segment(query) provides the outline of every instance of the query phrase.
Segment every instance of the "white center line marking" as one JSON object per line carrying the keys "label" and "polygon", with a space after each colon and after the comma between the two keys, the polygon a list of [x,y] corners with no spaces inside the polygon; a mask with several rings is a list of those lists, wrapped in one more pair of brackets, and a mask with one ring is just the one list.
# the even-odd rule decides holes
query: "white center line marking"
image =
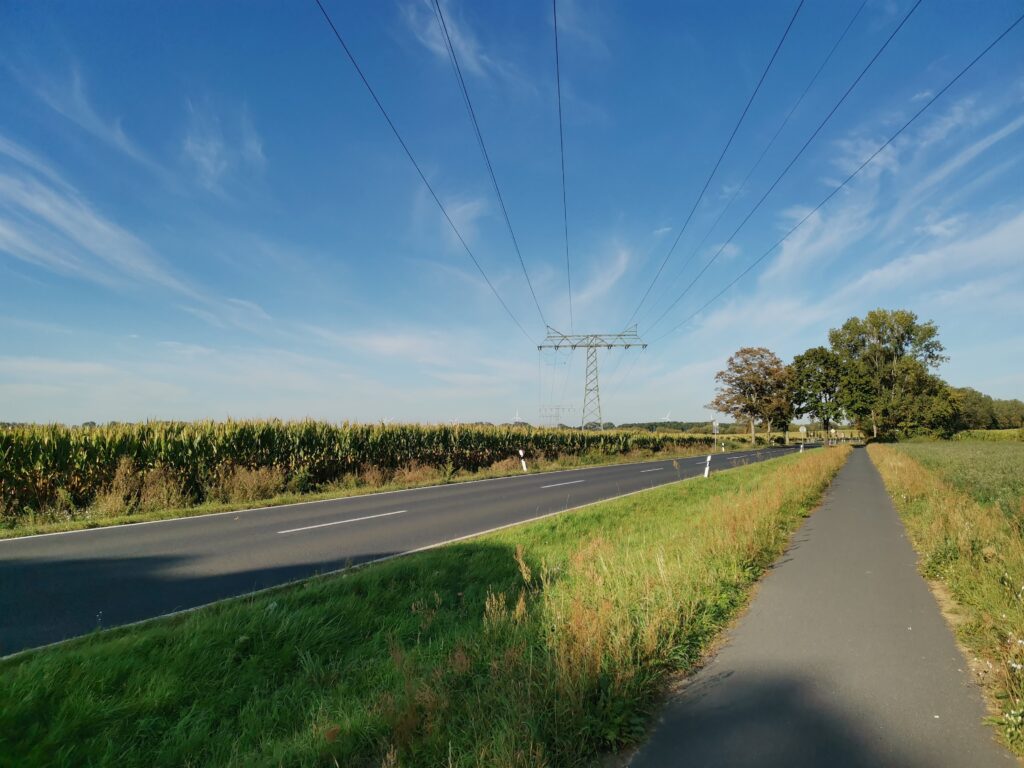
{"label": "white center line marking", "polygon": [[642,473],[658,471],[662,471],[665,467],[657,467],[659,468],[654,468],[642,470],[640,472]]}
{"label": "white center line marking", "polygon": [[405,513],[407,510],[389,512],[373,515],[350,519],[336,521],[297,528],[279,531],[278,534],[284,534],[308,530],[330,526],[355,522],[378,518]]}
{"label": "white center line marking", "polygon": [[586,482],[583,480],[575,480],[571,481],[542,486],[541,485],[541,489],[545,489],[550,488],[580,483]]}

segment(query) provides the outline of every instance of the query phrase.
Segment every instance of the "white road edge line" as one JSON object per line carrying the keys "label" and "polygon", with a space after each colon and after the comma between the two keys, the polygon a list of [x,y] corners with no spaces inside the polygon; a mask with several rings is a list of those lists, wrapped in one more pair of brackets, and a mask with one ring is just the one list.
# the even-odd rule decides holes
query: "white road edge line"
{"label": "white road edge line", "polygon": [[[543,514],[530,518],[505,524],[426,545],[416,548],[383,556],[373,559],[266,587],[244,594],[231,596],[200,605],[186,608],[93,632],[93,636],[101,633],[116,632],[173,617],[185,615],[219,604],[248,599],[277,590],[286,589],[300,583],[353,572],[367,566],[400,558],[493,533],[603,503],[651,491],[654,487],[636,490],[572,507]],[[78,635],[47,644],[17,651],[0,657],[1,662],[76,641],[90,635]],[[699,476],[670,481],[666,485],[695,479]]]}
{"label": "white road edge line", "polygon": [[303,531],[336,525],[356,522],[405,513],[408,510],[401,510],[361,517],[330,522],[291,529],[278,531],[277,534],[285,534]]}
{"label": "white road edge line", "polygon": [[659,468],[653,468],[639,471],[641,472],[639,473],[653,472],[657,471],[661,471],[666,468],[662,467],[657,467]]}
{"label": "white road edge line", "polygon": [[[37,538],[128,529],[140,526],[195,521],[229,515],[238,515],[244,513],[271,511],[291,507],[342,502],[380,496],[438,489],[450,489],[454,487],[502,481],[519,480],[540,476],[553,476],[571,472],[619,468],[672,460],[683,461],[696,457],[673,457],[665,459],[646,459],[638,461],[577,467],[469,480],[460,480],[452,483],[421,486],[340,497],[326,498],[211,513],[206,513],[154,520],[99,526],[95,527],[0,538],[0,546],[7,542]],[[749,451],[732,451],[721,455],[728,456],[733,453],[749,453]]]}
{"label": "white road edge line", "polygon": [[575,481],[570,481],[542,486],[541,485],[541,489],[545,489],[574,484],[582,483],[586,480],[573,480]]}

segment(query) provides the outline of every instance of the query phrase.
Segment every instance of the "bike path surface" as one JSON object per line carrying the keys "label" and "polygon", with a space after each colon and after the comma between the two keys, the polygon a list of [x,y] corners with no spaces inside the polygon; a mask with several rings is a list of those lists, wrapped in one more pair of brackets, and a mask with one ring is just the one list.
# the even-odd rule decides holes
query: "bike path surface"
{"label": "bike path surface", "polygon": [[856,449],[829,489],[823,504],[798,531],[791,546],[765,578],[751,604],[714,659],[670,699],[650,739],[631,760],[633,768],[804,767],[858,768],[872,766],[919,768],[984,768],[1018,764],[995,739],[995,731],[983,723],[986,712],[982,697],[927,584],[917,571],[917,558],[880,477],[864,449]]}
{"label": "bike path surface", "polygon": [[[587,504],[704,474],[706,455],[533,474],[178,519],[12,539],[0,540],[0,656],[91,632],[187,609],[314,575],[418,549]],[[796,446],[713,454],[712,472],[776,457],[797,450]]]}

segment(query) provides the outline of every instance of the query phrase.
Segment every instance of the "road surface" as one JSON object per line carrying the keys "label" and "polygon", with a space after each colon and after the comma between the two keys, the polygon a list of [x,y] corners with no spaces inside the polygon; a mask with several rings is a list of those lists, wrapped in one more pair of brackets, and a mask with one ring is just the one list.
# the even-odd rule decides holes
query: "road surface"
{"label": "road surface", "polygon": [[986,712],[979,692],[928,587],[916,568],[916,555],[879,476],[864,449],[856,449],[832,485],[821,508],[799,529],[789,550],[766,577],[750,607],[718,655],[670,701],[652,737],[630,763],[635,768],[817,767],[984,768],[1018,765],[981,721]]}
{"label": "road surface", "polygon": [[[432,545],[704,473],[705,457],[677,459],[678,470],[671,459],[519,476],[180,519],[4,540],[0,540],[0,656],[87,633],[199,606],[228,597]],[[712,458],[712,471],[774,457],[797,450],[793,447],[717,454]]]}

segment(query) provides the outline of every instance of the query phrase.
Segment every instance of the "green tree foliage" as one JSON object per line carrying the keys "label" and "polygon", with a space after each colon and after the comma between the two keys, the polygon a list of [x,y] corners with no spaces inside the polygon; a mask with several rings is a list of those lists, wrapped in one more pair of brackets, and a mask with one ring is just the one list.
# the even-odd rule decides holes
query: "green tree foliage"
{"label": "green tree foliage", "polygon": [[943,354],[944,349],[938,338],[938,328],[932,321],[920,322],[915,313],[907,310],[875,309],[862,318],[851,318],[839,328],[830,330],[829,337],[832,349],[839,357],[841,368],[840,404],[862,429],[870,428],[873,436],[935,428],[945,432],[945,426],[925,423],[923,413],[939,417],[951,408],[955,410],[955,400],[944,383],[928,371],[947,359]]}
{"label": "green tree foliage", "polygon": [[795,411],[798,416],[810,416],[821,423],[827,433],[831,425],[841,419],[843,412],[840,402],[840,389],[842,382],[842,369],[839,355],[826,347],[820,346],[809,349],[802,354],[795,357],[791,366],[793,395]]}
{"label": "green tree foliage", "polygon": [[719,385],[716,390],[716,397],[706,407],[719,413],[727,414],[739,420],[749,421],[752,439],[755,434],[755,425],[759,420],[770,432],[771,424],[787,424],[792,415],[792,400],[790,396],[790,377],[788,369],[774,353],[763,347],[743,347],[729,358],[726,369],[717,373],[715,378]]}
{"label": "green tree foliage", "polygon": [[960,413],[960,429],[1010,429],[1024,427],[1024,402],[1016,399],[1010,400],[995,399],[972,388],[966,387],[953,390],[959,401]]}

